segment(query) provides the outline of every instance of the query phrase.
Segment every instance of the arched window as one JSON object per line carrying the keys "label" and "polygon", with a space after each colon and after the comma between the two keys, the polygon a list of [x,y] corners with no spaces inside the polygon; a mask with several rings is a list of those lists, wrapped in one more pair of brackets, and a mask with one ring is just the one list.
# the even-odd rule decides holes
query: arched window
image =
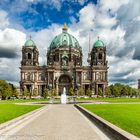
{"label": "arched window", "polygon": [[102,59],[102,54],[100,52],[98,58],[101,59]]}
{"label": "arched window", "polygon": [[32,54],[28,53],[28,59],[31,59],[31,55]]}

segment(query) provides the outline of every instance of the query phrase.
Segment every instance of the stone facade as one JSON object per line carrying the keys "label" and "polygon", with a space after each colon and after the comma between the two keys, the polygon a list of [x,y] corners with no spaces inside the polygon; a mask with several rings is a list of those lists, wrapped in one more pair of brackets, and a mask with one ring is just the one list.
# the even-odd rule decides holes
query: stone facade
{"label": "stone facade", "polygon": [[107,72],[108,66],[107,68],[106,53],[106,47],[103,43],[103,42],[98,39],[93,46],[93,47],[89,55],[88,61],[89,65],[87,66],[83,66],[82,63],[82,50],[77,40],[71,35],[67,33],[67,29],[65,24],[62,33],[54,38],[50,46],[47,51],[47,67],[46,65],[42,66],[39,66],[38,57],[39,57],[39,53],[37,48],[35,44],[31,39],[27,40],[25,44],[22,48],[22,58],[20,70],[21,70],[21,74],[20,87],[21,93],[27,88],[32,96],[33,90],[36,89],[38,93],[38,95],[43,96],[43,92],[45,88],[52,89],[56,89],[58,96],[62,93],[63,88],[66,87],[67,94],[69,94],[69,90],[72,86],[76,92],[80,87],[83,87],[85,94],[89,87],[92,91],[94,96],[98,94],[98,90],[100,87],[104,94],[108,83],[107,78]]}

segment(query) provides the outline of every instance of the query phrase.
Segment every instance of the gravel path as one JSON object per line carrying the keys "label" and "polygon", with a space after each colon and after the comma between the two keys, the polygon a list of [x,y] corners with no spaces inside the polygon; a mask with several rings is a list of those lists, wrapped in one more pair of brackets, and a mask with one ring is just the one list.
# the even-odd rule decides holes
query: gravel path
{"label": "gravel path", "polygon": [[25,125],[24,123],[22,127],[9,137],[8,140],[108,140],[107,136],[105,135],[82,114],[72,105],[63,105],[59,104],[61,105],[48,105],[48,108],[40,115]]}

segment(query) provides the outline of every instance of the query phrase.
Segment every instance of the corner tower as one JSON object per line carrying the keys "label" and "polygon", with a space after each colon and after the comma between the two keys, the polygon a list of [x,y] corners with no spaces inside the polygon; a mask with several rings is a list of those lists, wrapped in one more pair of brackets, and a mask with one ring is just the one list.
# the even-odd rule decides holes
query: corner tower
{"label": "corner tower", "polygon": [[90,54],[91,58],[89,64],[90,62],[90,65],[92,73],[92,87],[95,94],[95,95],[99,96],[97,95],[103,96],[99,94],[105,94],[106,88],[108,83],[107,78],[107,69],[108,69],[106,57],[106,47],[103,41],[99,39],[99,36],[98,39],[93,45],[93,47]]}
{"label": "corner tower", "polygon": [[22,48],[22,58],[21,65],[24,66],[38,66],[39,64],[38,59],[39,53],[37,48],[33,40],[31,38],[27,40]]}
{"label": "corner tower", "polygon": [[39,53],[37,48],[33,40],[31,38],[29,39],[25,42],[25,43],[22,48],[22,58],[21,65],[20,70],[21,68],[21,75],[20,88],[22,95],[24,91],[26,88],[29,92],[30,94],[30,98],[33,94],[34,90],[36,90],[38,94],[37,78],[38,74],[37,70],[39,66],[38,57],[39,57]]}

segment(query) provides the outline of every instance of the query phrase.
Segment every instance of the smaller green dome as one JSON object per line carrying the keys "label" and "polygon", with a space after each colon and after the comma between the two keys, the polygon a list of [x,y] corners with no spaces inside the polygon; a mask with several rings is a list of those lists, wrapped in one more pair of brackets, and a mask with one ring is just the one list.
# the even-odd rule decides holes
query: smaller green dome
{"label": "smaller green dome", "polygon": [[36,46],[33,40],[32,39],[28,39],[25,43],[24,46],[27,47],[36,47]]}
{"label": "smaller green dome", "polygon": [[98,39],[94,44],[93,47],[104,47],[105,46],[103,41]]}

